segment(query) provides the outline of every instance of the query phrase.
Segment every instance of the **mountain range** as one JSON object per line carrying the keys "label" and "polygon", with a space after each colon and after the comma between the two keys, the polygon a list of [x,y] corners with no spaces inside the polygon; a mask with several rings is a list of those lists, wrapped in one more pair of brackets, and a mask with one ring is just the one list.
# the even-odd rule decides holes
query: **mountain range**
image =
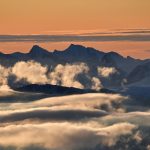
{"label": "mountain range", "polygon": [[[59,64],[65,64],[82,63],[80,62],[87,64],[90,69],[90,70],[89,74],[92,76],[96,76],[97,68],[98,67],[113,67],[117,69],[119,73],[115,76],[111,76],[113,77],[109,80],[109,87],[117,83],[117,85],[121,85],[121,83],[123,79],[127,79],[129,85],[132,84],[132,85],[137,84],[141,84],[145,82],[150,83],[149,77],[150,73],[150,60],[148,59],[142,60],[133,58],[129,56],[128,57],[124,57],[119,54],[115,52],[108,52],[108,53],[89,47],[85,47],[81,45],[77,45],[71,44],[68,48],[62,51],[56,50],[52,52],[49,51],[37,45],[34,45],[28,53],[25,53],[17,52],[9,54],[0,53],[0,64],[7,67],[13,66],[16,62],[33,60],[38,62],[42,64],[42,65],[46,65],[53,68]],[[107,86],[108,84],[105,80],[106,79],[102,79]]]}

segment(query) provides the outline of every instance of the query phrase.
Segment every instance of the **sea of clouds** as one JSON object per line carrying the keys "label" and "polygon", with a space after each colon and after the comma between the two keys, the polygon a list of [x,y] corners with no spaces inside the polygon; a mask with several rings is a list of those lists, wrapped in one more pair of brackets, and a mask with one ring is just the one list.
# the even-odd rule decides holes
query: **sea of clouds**
{"label": "sea of clouds", "polygon": [[138,149],[142,150],[144,149],[149,150],[150,140],[149,141],[150,135],[150,111],[127,111],[127,108],[124,103],[130,98],[122,96],[118,94],[103,94],[99,93],[95,94],[72,95],[70,96],[53,97],[41,99],[35,101],[23,102],[16,103],[14,102],[0,103],[0,148],[6,150],[4,149],[25,150],[36,150],[42,150],[106,150],[104,149],[111,150],[118,149],[123,150]]}
{"label": "sea of clouds", "polygon": [[[113,74],[117,74],[118,72],[116,68],[104,67],[98,67],[97,70],[98,76],[89,76],[89,68],[85,63],[75,64],[57,65],[55,68],[51,69],[36,62],[32,61],[27,62],[19,62],[9,68],[0,66],[0,83],[1,87],[0,92],[0,149],[5,150],[150,150],[150,110],[146,106],[142,106],[143,109],[135,108],[134,105],[130,105],[131,98],[129,97],[118,94],[106,94],[98,93],[75,95],[56,97],[40,98],[40,96],[33,93],[23,93],[14,91],[9,89],[12,85],[31,84],[45,84],[47,83],[82,88],[86,88],[87,85],[81,82],[79,76],[83,75],[90,84],[90,88],[98,90],[103,87],[103,86],[99,77],[108,78]],[[18,103],[13,100],[15,100],[21,99]],[[7,101],[3,101],[6,97]],[[24,99],[30,99],[27,101]]]}

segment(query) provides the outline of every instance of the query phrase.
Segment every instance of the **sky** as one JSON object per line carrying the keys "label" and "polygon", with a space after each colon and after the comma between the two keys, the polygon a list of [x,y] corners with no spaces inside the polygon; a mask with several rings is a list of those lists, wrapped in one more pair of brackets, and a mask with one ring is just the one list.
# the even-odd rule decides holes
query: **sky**
{"label": "sky", "polygon": [[[116,51],[125,56],[130,55],[137,58],[150,58],[150,0],[11,0],[0,0],[0,51],[7,53],[18,51],[27,52],[35,43],[46,48],[50,50],[57,49],[61,50],[69,46],[70,43],[81,44],[88,46],[92,46],[98,49],[105,51]],[[44,41],[45,37],[42,41],[41,35],[47,35],[51,37]],[[23,35],[27,35],[27,37],[22,37]],[[36,37],[32,37],[32,35],[36,35]]]}

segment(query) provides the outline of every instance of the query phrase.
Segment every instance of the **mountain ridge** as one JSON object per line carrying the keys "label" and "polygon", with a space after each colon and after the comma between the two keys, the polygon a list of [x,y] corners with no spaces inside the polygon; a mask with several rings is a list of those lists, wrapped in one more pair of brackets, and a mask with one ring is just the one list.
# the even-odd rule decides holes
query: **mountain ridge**
{"label": "mountain ridge", "polygon": [[115,92],[104,88],[103,88],[98,91],[90,89],[81,89],[72,87],[58,86],[60,85],[44,84],[41,85],[37,84],[30,84],[28,85],[23,86],[16,88],[14,88],[15,91],[24,92],[31,92],[35,93],[33,92],[39,93],[37,92],[41,93],[50,94],[54,95],[54,96],[59,94],[60,95],[66,95],[79,94],[94,93],[113,93]]}
{"label": "mountain ridge", "polygon": [[83,45],[70,44],[68,48],[65,49],[60,51],[61,50],[56,50],[52,51],[52,52],[46,49],[41,47],[42,46],[37,45],[33,45],[31,49],[27,52],[26,53],[15,51],[17,52],[10,53],[6,53],[8,54],[1,52],[0,51],[0,55],[4,55],[9,56],[9,55],[18,54],[16,53],[21,54],[28,54],[37,52],[41,53],[41,52],[45,53],[49,54],[48,53],[52,54],[53,53],[60,52],[64,52],[74,50],[72,49],[76,50],[78,49],[83,50],[83,49],[88,51],[92,50],[90,51],[94,51],[98,53],[107,54],[114,54],[120,56],[124,58],[128,58],[128,57],[132,58],[136,60],[140,60],[142,59],[137,59],[130,56],[125,57],[118,53],[114,51],[107,52],[107,53],[100,50],[94,49],[96,48],[81,46]]}
{"label": "mountain ridge", "polygon": [[[40,63],[43,65],[47,66],[52,69],[53,69],[59,64],[66,65],[64,64],[85,63],[89,68],[89,76],[91,76],[98,77],[97,68],[100,67],[111,67],[116,68],[119,73],[111,78],[107,81],[104,79],[107,82],[109,82],[109,85],[121,86],[121,83],[124,78],[128,79],[130,81],[130,77],[134,79],[133,75],[136,74],[132,71],[137,68],[142,68],[139,66],[143,65],[144,69],[146,64],[150,62],[150,59],[148,59],[142,60],[133,58],[129,56],[125,57],[117,53],[112,51],[107,53],[90,47],[87,47],[80,45],[71,44],[69,47],[62,51],[55,50],[51,52],[37,45],[34,45],[28,53],[15,52],[15,53],[8,54],[0,53],[0,64],[4,66],[9,67],[13,66],[16,63],[20,61],[30,61],[32,60]],[[142,70],[143,69],[138,69],[135,72],[138,74],[135,76],[141,76],[139,79],[142,80],[146,77],[147,77],[147,70],[145,70],[145,76],[142,76],[140,70]],[[117,85],[115,83],[116,81]]]}

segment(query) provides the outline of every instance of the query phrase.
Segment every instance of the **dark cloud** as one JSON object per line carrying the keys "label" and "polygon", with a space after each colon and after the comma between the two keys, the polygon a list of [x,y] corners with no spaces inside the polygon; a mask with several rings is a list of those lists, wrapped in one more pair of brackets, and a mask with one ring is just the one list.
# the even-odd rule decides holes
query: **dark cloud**
{"label": "dark cloud", "polygon": [[119,30],[104,32],[93,32],[83,33],[79,35],[117,35],[115,34],[120,35],[118,34],[123,35],[129,34],[130,35],[145,34],[150,34],[150,29],[129,29],[127,30],[123,29],[125,30],[121,29]]}
{"label": "dark cloud", "polygon": [[150,34],[138,34],[136,35],[132,34],[130,35],[96,35],[76,35],[0,35],[0,42],[99,42],[104,41],[102,42],[119,41],[135,41],[146,42],[150,41]]}
{"label": "dark cloud", "polygon": [[149,34],[150,32],[150,30],[141,30],[137,31],[130,31],[118,32],[116,33],[129,34]]}
{"label": "dark cloud", "polygon": [[59,121],[68,120],[72,121],[86,119],[86,118],[99,117],[109,114],[103,111],[99,111],[83,110],[56,110],[52,111],[46,110],[32,110],[34,111],[20,112],[14,113],[1,116],[0,117],[0,122],[3,123],[9,122],[20,121],[28,119],[35,119],[44,120]]}
{"label": "dark cloud", "polygon": [[146,52],[150,53],[150,49],[148,50],[143,50]]}

